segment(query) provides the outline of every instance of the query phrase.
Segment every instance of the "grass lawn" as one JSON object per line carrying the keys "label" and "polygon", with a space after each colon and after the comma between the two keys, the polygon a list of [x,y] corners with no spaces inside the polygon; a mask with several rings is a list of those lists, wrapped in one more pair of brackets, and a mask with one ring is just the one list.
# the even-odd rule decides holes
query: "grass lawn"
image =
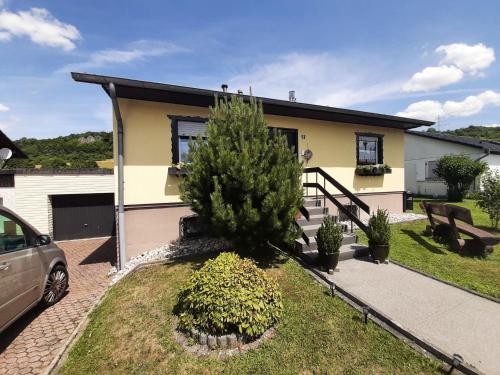
{"label": "grass lawn", "polygon": [[[445,244],[441,244],[422,234],[429,221],[425,220],[392,225],[392,233],[390,258],[409,266],[437,277],[490,296],[500,298],[500,246],[496,246],[493,253],[484,258],[475,258],[463,256],[449,250]],[[475,225],[496,234],[500,233],[489,227],[490,223],[488,216],[479,209],[472,200],[467,200],[458,204],[471,210]],[[414,204],[414,213],[422,213],[419,204],[422,199],[416,198]],[[360,236],[362,242],[366,243],[366,238],[361,231]],[[429,201],[438,201],[430,199],[425,199]]]}
{"label": "grass lawn", "polygon": [[124,279],[110,290],[100,306],[92,313],[89,324],[82,336],[73,348],[60,374],[256,374],[423,374],[440,373],[440,364],[420,354],[373,323],[365,325],[361,314],[339,299],[329,296],[327,289],[318,284],[293,261],[284,259],[278,264],[268,269],[278,280],[284,295],[284,315],[274,338],[262,344],[259,348],[225,360],[210,358],[198,358],[185,352],[171,337],[171,315],[177,292],[184,281],[203,260],[197,261],[183,261],[172,265],[158,266],[142,270]]}

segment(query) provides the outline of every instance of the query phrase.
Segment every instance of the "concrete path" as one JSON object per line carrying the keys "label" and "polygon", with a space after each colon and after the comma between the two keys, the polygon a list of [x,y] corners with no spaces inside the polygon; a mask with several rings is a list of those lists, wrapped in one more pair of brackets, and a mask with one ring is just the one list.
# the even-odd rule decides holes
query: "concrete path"
{"label": "concrete path", "polygon": [[362,300],[376,310],[387,316],[417,336],[451,355],[457,353],[463,356],[465,361],[486,374],[500,374],[500,304],[467,292],[391,263],[378,265],[366,259],[351,259],[338,263],[340,271],[328,276],[334,283]]}
{"label": "concrete path", "polygon": [[101,294],[105,291],[109,284],[107,274],[116,255],[115,238],[59,242],[58,244],[65,252],[67,258],[70,284],[68,293],[60,302],[49,308],[45,309],[37,307],[27,313],[0,335],[0,375],[42,374],[60,351],[65,343]]}

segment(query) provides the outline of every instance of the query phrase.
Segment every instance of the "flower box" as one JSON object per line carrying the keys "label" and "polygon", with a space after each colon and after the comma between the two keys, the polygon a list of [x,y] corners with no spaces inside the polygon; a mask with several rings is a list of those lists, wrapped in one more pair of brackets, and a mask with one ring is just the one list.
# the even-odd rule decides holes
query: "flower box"
{"label": "flower box", "polygon": [[358,165],[355,170],[355,174],[359,176],[381,176],[385,174],[389,174],[392,173],[392,169],[390,166],[386,165]]}

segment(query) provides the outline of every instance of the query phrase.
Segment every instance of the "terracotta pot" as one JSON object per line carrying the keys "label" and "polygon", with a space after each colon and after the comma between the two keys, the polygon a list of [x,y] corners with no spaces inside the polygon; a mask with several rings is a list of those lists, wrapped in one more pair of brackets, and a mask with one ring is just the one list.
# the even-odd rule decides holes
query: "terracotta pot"
{"label": "terracotta pot", "polygon": [[373,260],[383,262],[388,258],[389,253],[390,245],[370,244],[369,245],[369,250]]}
{"label": "terracotta pot", "polygon": [[339,252],[331,254],[323,254],[322,257],[322,264],[326,271],[330,270],[334,270],[337,266],[339,259]]}

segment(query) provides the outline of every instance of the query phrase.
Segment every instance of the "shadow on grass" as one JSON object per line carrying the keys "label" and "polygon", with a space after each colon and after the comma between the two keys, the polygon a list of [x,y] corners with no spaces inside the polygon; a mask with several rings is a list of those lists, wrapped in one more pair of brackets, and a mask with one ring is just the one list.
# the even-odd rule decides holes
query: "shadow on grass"
{"label": "shadow on grass", "polygon": [[413,240],[426,249],[435,254],[438,254],[442,255],[446,254],[442,250],[425,240],[422,235],[419,234],[412,230],[404,229],[400,230],[408,236]]}

